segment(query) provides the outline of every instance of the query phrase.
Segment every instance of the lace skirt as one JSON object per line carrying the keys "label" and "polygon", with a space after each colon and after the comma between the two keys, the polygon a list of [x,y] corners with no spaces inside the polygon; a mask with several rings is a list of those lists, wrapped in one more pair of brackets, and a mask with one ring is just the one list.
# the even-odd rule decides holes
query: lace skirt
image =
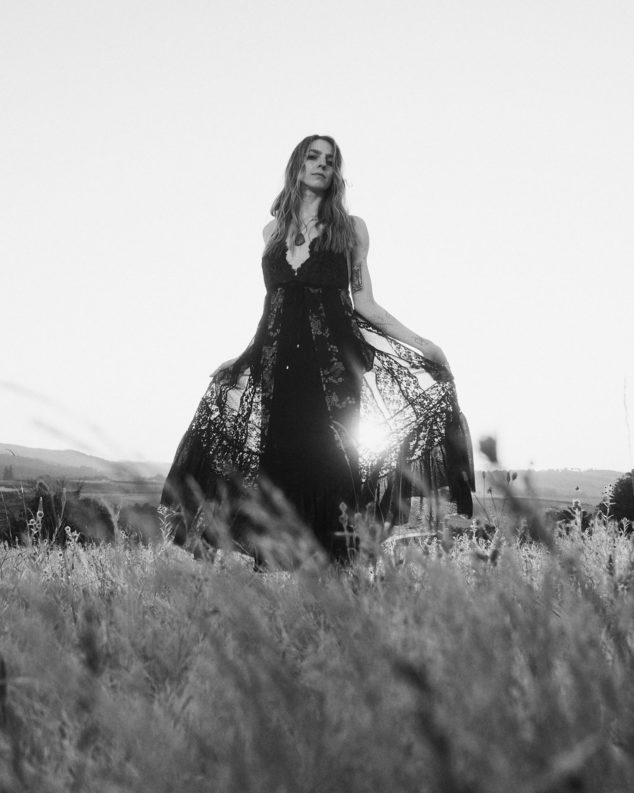
{"label": "lace skirt", "polygon": [[448,370],[388,336],[354,312],[347,291],[302,288],[277,290],[267,295],[263,316],[253,341],[231,367],[213,378],[177,451],[163,492],[162,505],[181,514],[185,532],[202,499],[216,499],[220,486],[239,478],[248,485],[257,486],[263,476],[279,487],[330,554],[337,558],[344,554],[340,532],[353,513],[371,506],[381,520],[394,525],[408,521],[411,498],[443,491],[458,512],[471,517],[474,482],[472,452],[467,424],[458,406],[454,382]]}

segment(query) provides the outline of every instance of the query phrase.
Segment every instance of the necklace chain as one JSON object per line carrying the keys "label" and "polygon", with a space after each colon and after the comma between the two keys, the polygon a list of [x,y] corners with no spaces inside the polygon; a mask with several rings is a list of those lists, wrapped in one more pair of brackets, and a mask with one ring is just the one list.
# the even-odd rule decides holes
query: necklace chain
{"label": "necklace chain", "polygon": [[[306,242],[306,238],[301,230],[298,230],[294,238],[294,246],[300,246]],[[317,220],[319,216],[315,216],[317,215],[309,217],[306,222],[300,219],[300,222],[307,236],[309,232],[308,230],[312,220]]]}

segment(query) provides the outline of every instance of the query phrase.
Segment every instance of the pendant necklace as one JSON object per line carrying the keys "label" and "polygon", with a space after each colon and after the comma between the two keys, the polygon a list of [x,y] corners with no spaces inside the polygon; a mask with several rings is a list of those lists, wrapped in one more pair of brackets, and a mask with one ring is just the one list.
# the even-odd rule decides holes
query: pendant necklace
{"label": "pendant necklace", "polygon": [[[301,230],[297,232],[294,238],[294,246],[300,246],[304,244],[306,240],[304,235]],[[308,224],[300,220],[300,221],[307,235],[309,227],[312,220],[316,220],[318,216],[313,216],[308,219]]]}

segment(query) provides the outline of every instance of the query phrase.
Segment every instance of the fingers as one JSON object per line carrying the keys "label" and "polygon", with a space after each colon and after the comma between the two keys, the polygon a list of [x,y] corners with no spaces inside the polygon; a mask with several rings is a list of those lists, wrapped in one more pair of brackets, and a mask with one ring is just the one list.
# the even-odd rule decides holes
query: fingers
{"label": "fingers", "polygon": [[[440,348],[435,350],[427,349],[423,354],[424,358],[428,360],[430,363],[441,366],[447,370],[451,375],[451,369],[448,360]],[[413,368],[413,372],[426,371],[425,366]]]}
{"label": "fingers", "polygon": [[447,359],[443,351],[439,346],[430,343],[426,350],[422,353],[432,361],[448,368],[449,364]]}
{"label": "fingers", "polygon": [[442,366],[451,373],[449,362],[443,350],[437,345],[430,342],[426,349],[422,353],[433,362]]}

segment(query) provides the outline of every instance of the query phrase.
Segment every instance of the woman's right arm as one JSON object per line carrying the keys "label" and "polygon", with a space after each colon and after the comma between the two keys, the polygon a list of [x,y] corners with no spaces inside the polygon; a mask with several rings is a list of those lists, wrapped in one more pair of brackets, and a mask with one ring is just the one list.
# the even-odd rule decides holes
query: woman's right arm
{"label": "woman's right arm", "polygon": [[359,217],[353,217],[356,239],[356,243],[351,256],[351,271],[350,276],[352,296],[354,307],[358,313],[385,333],[393,338],[419,350],[425,357],[449,369],[449,365],[446,356],[439,346],[417,334],[404,325],[384,308],[375,301],[373,294],[371,281],[367,263],[367,257],[369,246],[369,237],[366,225]]}

